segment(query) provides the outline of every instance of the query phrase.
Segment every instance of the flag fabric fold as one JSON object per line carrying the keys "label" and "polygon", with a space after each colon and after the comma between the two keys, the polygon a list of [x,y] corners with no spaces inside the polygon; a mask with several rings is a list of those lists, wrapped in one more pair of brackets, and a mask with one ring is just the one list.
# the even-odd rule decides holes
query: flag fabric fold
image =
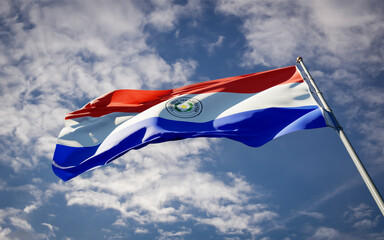
{"label": "flag fabric fold", "polygon": [[60,133],[53,158],[52,168],[56,175],[65,181],[93,168],[106,164],[121,156],[131,150],[141,148],[149,144],[198,137],[224,137],[241,142],[249,146],[258,147],[277,137],[299,130],[327,127],[322,111],[309,92],[306,84],[295,66],[285,68],[239,76],[203,82],[179,88],[164,90],[119,90],[109,93],[90,102],[81,109],[68,114],[65,119],[65,127]]}

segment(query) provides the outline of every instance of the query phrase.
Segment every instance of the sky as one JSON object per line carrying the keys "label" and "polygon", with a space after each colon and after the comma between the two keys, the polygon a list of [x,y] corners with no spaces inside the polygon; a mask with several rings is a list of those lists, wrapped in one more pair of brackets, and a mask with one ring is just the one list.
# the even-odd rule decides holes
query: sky
{"label": "sky", "polygon": [[263,0],[192,0],[186,1],[148,0],[81,0],[1,0],[0,8],[0,239],[238,239],[283,240],[306,239],[314,240],[337,239],[384,239],[384,219],[334,130],[329,128],[302,131],[283,136],[255,149],[227,139],[199,138],[151,145],[129,153],[107,165],[63,183],[50,169],[58,134],[63,127],[65,114],[80,108],[93,99],[116,89],[168,89],[208,80],[234,76],[295,65],[297,56],[301,56],[355,148],[380,192],[384,193],[384,4],[381,0],[315,0],[311,1]]}

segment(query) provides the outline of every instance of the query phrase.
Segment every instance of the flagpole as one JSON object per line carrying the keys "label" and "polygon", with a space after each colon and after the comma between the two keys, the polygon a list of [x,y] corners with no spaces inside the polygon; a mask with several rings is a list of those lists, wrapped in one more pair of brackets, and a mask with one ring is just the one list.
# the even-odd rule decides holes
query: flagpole
{"label": "flagpole", "polygon": [[336,118],[323,96],[313,79],[308,70],[304,64],[302,57],[297,57],[297,63],[299,63],[308,77],[310,82],[314,89],[323,106],[330,116],[335,123],[335,129],[353,161],[356,167],[364,181],[370,192],[381,212],[384,217],[384,203],[382,197],[375,186],[357,154],[347,137],[343,129],[338,122]]}

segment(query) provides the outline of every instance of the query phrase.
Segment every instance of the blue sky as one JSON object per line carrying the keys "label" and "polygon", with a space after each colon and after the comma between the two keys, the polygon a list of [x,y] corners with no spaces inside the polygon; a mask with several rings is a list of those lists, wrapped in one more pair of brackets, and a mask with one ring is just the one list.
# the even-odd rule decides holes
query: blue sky
{"label": "blue sky", "polygon": [[384,193],[384,89],[383,80],[384,44],[383,3],[377,0],[361,1],[356,0],[276,1],[259,0],[225,1],[125,1],[121,0],[105,1],[32,1],[0,1],[0,239],[7,239],[275,239],[384,239],[384,220],[336,133],[330,128],[301,131],[281,137],[256,149],[225,139],[193,139],[152,145],[129,153],[105,167],[84,174],[64,183],[51,172],[51,162],[57,137],[64,124],[64,116],[104,93],[117,89],[168,89],[206,80],[233,76],[294,65],[298,56],[303,58],[380,191]]}

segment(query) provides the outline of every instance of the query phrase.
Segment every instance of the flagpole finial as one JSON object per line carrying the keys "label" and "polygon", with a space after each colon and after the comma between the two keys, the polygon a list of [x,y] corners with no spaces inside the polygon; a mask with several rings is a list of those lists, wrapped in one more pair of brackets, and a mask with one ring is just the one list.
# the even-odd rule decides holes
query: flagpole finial
{"label": "flagpole finial", "polygon": [[304,59],[300,56],[297,58],[297,63],[298,63]]}

